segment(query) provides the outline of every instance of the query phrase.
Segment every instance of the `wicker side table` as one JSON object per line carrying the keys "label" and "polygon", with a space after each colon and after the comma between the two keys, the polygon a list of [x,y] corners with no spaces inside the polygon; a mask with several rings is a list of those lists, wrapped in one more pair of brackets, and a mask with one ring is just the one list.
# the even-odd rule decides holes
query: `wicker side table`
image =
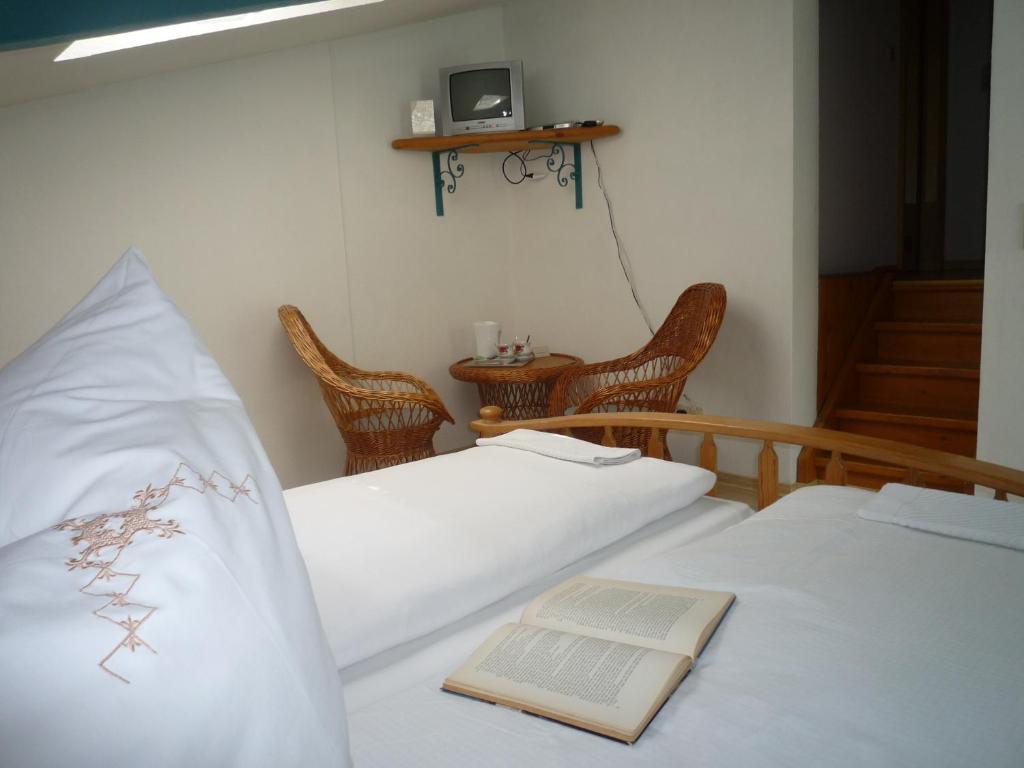
{"label": "wicker side table", "polygon": [[452,364],[449,370],[454,379],[477,384],[481,406],[496,405],[502,407],[504,419],[511,420],[542,418],[547,416],[550,393],[556,381],[569,367],[582,364],[582,358],[565,354],[553,353],[549,356],[539,357],[522,367],[476,367],[469,365],[473,358],[467,358]]}

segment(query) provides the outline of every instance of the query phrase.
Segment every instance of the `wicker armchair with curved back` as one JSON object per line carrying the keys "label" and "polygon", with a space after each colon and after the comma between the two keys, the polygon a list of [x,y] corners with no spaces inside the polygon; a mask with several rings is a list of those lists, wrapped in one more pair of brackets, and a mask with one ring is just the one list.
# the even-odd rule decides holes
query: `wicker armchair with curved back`
{"label": "wicker armchair with curved back", "polygon": [[[575,367],[560,378],[551,393],[549,415],[561,416],[570,411],[574,413],[637,411],[675,412],[687,378],[703,359],[717,336],[726,309],[726,290],[718,283],[700,283],[687,288],[679,298],[661,326],[647,345],[630,355],[610,361],[587,364]],[[649,429],[615,429],[614,436],[617,445],[639,448],[647,455]],[[576,429],[575,436],[594,442],[601,442],[602,430]],[[669,458],[667,444],[663,450]]]}
{"label": "wicker armchair with curved back", "polygon": [[316,377],[328,408],[344,440],[347,450],[345,474],[353,474],[434,456],[433,437],[444,421],[455,423],[442,401],[429,385],[413,375],[399,372],[374,372],[357,369],[340,359],[324,346],[300,311],[295,306],[285,305],[278,309],[279,318],[297,352]]}

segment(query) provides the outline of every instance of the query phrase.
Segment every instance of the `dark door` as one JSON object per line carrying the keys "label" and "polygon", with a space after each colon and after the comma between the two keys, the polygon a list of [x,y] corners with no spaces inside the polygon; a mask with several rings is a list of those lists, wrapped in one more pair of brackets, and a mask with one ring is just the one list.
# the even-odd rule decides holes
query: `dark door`
{"label": "dark door", "polygon": [[986,203],[992,0],[903,0],[901,7],[901,153],[900,268],[905,271],[932,274],[980,271],[984,256],[985,208]]}

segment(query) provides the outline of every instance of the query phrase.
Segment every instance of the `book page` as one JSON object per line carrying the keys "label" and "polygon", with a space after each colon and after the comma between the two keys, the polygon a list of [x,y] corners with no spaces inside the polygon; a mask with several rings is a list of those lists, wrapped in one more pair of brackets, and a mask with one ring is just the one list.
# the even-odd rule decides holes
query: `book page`
{"label": "book page", "polygon": [[630,741],[636,737],[689,669],[691,659],[679,655],[562,632],[519,624],[506,624],[494,633],[444,684],[444,688],[537,713]]}
{"label": "book page", "polygon": [[696,658],[735,596],[731,593],[578,576],[570,579],[542,594],[528,605],[521,619],[522,623],[681,654]]}

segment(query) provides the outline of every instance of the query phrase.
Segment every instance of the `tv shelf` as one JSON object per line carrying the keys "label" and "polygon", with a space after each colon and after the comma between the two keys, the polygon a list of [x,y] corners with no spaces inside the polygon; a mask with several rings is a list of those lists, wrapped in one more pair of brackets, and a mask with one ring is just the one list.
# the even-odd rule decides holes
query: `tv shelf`
{"label": "tv shelf", "polygon": [[[444,215],[443,192],[455,193],[457,181],[464,174],[465,168],[459,160],[459,154],[502,153],[509,155],[549,148],[549,153],[534,160],[545,159],[547,168],[555,175],[558,186],[567,186],[571,180],[574,184],[576,209],[582,208],[582,166],[580,145],[585,142],[620,134],[619,126],[603,125],[593,127],[470,134],[451,136],[434,136],[397,139],[392,142],[392,148],[399,150],[431,152],[432,157],[436,212],[439,217]],[[567,146],[572,146],[573,158],[570,163],[565,156]],[[447,155],[442,168],[441,154]]]}
{"label": "tv shelf", "polygon": [[468,153],[513,152],[537,149],[536,143],[579,143],[620,134],[620,127],[613,125],[601,126],[546,130],[532,130],[475,134],[464,134],[452,136],[432,136],[397,139],[392,142],[392,148],[400,150],[425,151],[433,152],[459,149]]}

